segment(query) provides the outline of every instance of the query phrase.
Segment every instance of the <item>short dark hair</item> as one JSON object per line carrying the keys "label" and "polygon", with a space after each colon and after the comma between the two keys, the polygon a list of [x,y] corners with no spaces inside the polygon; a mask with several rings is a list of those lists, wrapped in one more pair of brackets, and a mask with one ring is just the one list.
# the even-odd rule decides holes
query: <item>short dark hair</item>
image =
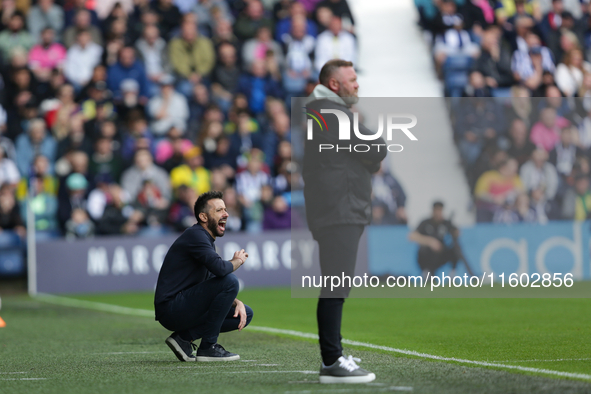
{"label": "short dark hair", "polygon": [[444,206],[443,202],[441,201],[435,201],[433,204],[433,209],[439,208],[443,208]]}
{"label": "short dark hair", "polygon": [[208,201],[215,199],[223,199],[223,192],[219,191],[210,191],[200,195],[196,201],[194,205],[194,213],[196,218],[198,222],[202,222],[199,218],[199,213],[207,213],[207,207]]}
{"label": "short dark hair", "polygon": [[319,77],[319,81],[321,84],[326,86],[332,76],[339,68],[344,67],[353,67],[353,62],[347,61],[340,59],[333,59],[325,63],[320,72]]}

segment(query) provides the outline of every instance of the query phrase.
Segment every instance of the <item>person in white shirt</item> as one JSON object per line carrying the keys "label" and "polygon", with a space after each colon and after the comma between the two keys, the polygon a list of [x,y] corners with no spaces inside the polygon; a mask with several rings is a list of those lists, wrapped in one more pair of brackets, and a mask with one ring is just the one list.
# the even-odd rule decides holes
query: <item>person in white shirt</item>
{"label": "person in white shirt", "polygon": [[0,187],[4,184],[8,184],[14,186],[16,186],[20,180],[20,174],[18,169],[15,163],[11,160],[6,157],[4,152],[4,148],[0,145]]}
{"label": "person in white shirt", "polygon": [[320,34],[317,38],[315,54],[315,66],[318,72],[319,72],[324,64],[330,60],[335,59],[340,59],[355,63],[357,55],[356,48],[356,41],[354,36],[350,33],[342,29],[342,22],[339,17],[333,16],[329,25],[329,29]]}
{"label": "person in white shirt", "polygon": [[78,33],[76,44],[71,47],[68,51],[64,69],[64,74],[69,81],[75,86],[77,90],[84,86],[91,78],[93,73],[94,67],[100,63],[103,50],[102,47],[92,42],[90,31],[84,30]]}
{"label": "person in white shirt", "polygon": [[174,86],[174,77],[168,74],[164,74],[159,81],[161,88],[160,94],[153,97],[148,104],[148,112],[152,118],[151,130],[157,136],[164,136],[172,127],[176,127],[184,133],[189,116],[189,109],[186,98],[181,94],[175,91]]}
{"label": "person in white shirt", "polygon": [[147,25],[144,29],[142,38],[139,39],[136,44],[136,48],[138,51],[145,66],[147,75],[151,81],[157,82],[160,78],[167,70],[167,57],[166,42],[160,35],[158,27],[154,25]]}
{"label": "person in white shirt", "polygon": [[577,93],[582,86],[584,73],[591,72],[591,64],[584,62],[582,50],[575,48],[567,52],[564,57],[562,62],[558,65],[554,76],[556,84],[565,96],[572,97]]}

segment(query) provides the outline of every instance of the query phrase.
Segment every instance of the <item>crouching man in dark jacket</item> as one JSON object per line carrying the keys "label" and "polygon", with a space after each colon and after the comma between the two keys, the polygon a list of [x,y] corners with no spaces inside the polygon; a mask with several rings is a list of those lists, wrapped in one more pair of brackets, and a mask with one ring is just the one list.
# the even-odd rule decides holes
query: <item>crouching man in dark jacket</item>
{"label": "crouching man in dark jacket", "polygon": [[[371,222],[371,174],[377,172],[387,153],[384,141],[381,137],[370,142],[360,139],[354,132],[354,117],[350,107],[357,102],[358,81],[352,62],[340,60],[331,60],[324,65],[320,73],[319,84],[311,94],[312,101],[306,107],[309,113],[323,116],[322,126],[314,122],[312,132],[306,139],[303,172],[307,222],[314,238],[319,245],[321,272],[323,276],[348,276],[353,278],[359,241],[365,226]],[[345,286],[337,289],[323,288],[318,302],[317,315],[322,362],[320,383],[364,383],[376,379],[374,374],[359,367],[351,356],[343,357],[340,332],[344,299],[349,295],[350,287]],[[349,140],[339,140],[341,124],[346,125],[345,115],[349,121]],[[371,148],[365,152],[358,152],[347,147],[363,144]],[[367,135],[376,134],[359,124],[359,133]]]}

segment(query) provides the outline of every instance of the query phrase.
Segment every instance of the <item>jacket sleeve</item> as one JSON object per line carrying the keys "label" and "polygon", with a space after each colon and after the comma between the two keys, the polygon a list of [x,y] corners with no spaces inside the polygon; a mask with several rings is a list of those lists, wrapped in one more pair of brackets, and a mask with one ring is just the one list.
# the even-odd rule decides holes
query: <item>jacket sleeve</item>
{"label": "jacket sleeve", "polygon": [[204,237],[198,236],[187,245],[189,253],[194,259],[207,268],[210,272],[219,277],[225,276],[233,272],[233,265],[229,261],[223,260],[211,245],[207,241]]}
{"label": "jacket sleeve", "polygon": [[[361,161],[365,164],[379,164],[386,156],[388,151],[385,140],[381,137],[374,140],[368,141],[363,140],[358,137],[352,129],[351,132],[351,145],[355,145],[360,144],[369,145],[370,149],[366,152],[352,152],[355,158]],[[375,133],[371,131],[361,123],[359,125],[359,132],[363,135],[370,135]],[[371,171],[375,165],[371,168],[367,168]],[[353,122],[351,122],[351,126],[353,129]],[[376,172],[378,168],[371,172]]]}

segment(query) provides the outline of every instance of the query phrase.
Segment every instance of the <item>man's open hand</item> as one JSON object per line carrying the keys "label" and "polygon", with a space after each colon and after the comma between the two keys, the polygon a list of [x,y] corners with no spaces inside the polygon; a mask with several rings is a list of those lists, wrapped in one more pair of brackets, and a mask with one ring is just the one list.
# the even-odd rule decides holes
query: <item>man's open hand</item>
{"label": "man's open hand", "polygon": [[235,252],[233,257],[230,261],[234,267],[234,271],[235,271],[245,262],[248,257],[248,253],[246,253],[244,249],[240,249],[242,250]]}
{"label": "man's open hand", "polygon": [[238,326],[238,330],[241,331],[245,326],[247,317],[245,307],[243,303],[240,300],[236,299],[235,300],[234,304],[235,308],[235,312],[233,316],[234,317],[240,317],[240,322]]}

